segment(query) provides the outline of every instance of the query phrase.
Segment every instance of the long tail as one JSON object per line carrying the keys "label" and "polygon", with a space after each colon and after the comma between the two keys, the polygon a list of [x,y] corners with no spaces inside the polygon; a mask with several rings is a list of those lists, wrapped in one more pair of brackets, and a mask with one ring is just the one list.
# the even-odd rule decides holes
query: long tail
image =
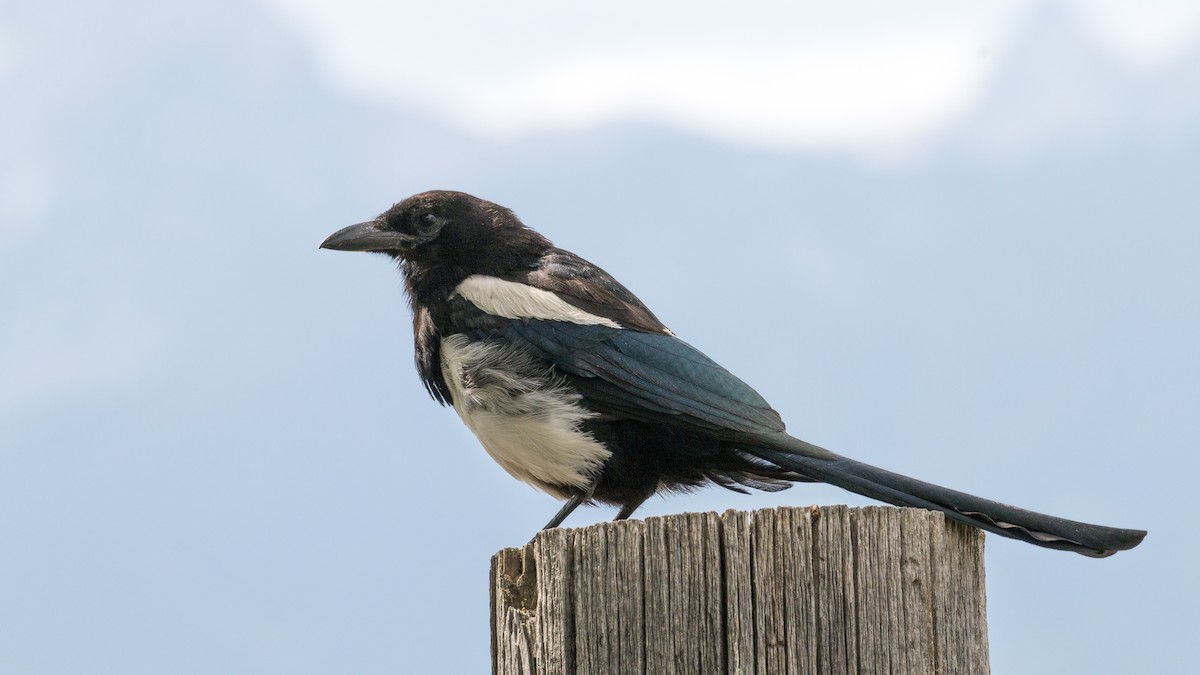
{"label": "long tail", "polygon": [[743,447],[744,452],[783,468],[889,504],[941,511],[950,518],[993,533],[1044,547],[1075,552],[1092,557],[1104,557],[1137,546],[1146,535],[1145,531],[1114,528],[1078,522],[1029,511],[910,478],[841,456],[814,445],[780,434],[769,439],[764,447]]}

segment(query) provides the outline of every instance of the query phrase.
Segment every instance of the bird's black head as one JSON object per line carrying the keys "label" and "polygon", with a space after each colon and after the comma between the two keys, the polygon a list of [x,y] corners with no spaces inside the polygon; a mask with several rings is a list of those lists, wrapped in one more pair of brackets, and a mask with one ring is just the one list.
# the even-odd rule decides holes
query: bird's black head
{"label": "bird's black head", "polygon": [[436,270],[462,277],[472,274],[505,272],[544,252],[551,244],[542,237],[525,227],[511,211],[501,206],[461,192],[445,191],[429,191],[412,196],[396,204],[373,220],[347,227],[333,234],[321,244],[321,248],[385,253],[404,262],[407,273],[426,273]]}

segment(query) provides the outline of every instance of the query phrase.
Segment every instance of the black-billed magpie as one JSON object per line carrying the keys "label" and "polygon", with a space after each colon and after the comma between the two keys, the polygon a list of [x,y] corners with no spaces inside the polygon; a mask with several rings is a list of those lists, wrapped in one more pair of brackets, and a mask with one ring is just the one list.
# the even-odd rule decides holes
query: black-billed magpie
{"label": "black-billed magpie", "polygon": [[654,492],[688,490],[711,482],[735,491],[784,489],[796,481],[825,482],[894,505],[931,509],[984,530],[1045,547],[1102,557],[1139,545],[1146,532],[1087,524],[1036,513],[923,482],[855,461],[788,435],[779,415],[755,390],[672,333],[638,298],[603,270],[529,229],[509,209],[461,192],[431,191],[406,198],[373,220],[342,229],[323,241],[321,248],[384,253],[399,261],[413,317],[417,369],[432,398],[453,407],[492,457],[513,476],[567,502],[545,527],[557,527],[578,505],[595,501],[620,506],[616,519],[626,519]]}

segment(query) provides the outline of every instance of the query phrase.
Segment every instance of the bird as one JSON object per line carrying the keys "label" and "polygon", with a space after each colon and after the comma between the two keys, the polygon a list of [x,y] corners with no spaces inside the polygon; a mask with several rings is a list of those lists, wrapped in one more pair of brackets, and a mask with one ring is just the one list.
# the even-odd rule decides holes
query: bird
{"label": "bird", "polygon": [[322,249],[381,253],[397,261],[412,314],[416,368],[431,398],[452,407],[494,460],[512,476],[565,502],[543,529],[557,528],[579,505],[600,503],[618,507],[615,520],[627,519],[653,494],[685,491],[712,484],[740,492],[782,490],[797,482],[825,482],[888,504],[932,510],[982,530],[1044,547],[1100,558],[1138,546],[1147,532],[1088,524],[1042,514],[928,483],[848,458],[789,435],[779,413],[753,388],[673,333],[641,300],[600,267],[551,243],[505,207],[462,192],[435,189],[403,199],[373,219],[338,230],[323,241]]}

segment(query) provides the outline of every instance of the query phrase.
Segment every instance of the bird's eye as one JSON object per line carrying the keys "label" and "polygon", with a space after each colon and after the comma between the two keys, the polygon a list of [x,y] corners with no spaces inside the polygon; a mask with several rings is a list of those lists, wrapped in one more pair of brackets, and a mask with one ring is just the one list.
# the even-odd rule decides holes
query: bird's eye
{"label": "bird's eye", "polygon": [[419,217],[417,225],[419,230],[426,233],[434,231],[438,227],[439,219],[437,215],[431,212],[426,212]]}

